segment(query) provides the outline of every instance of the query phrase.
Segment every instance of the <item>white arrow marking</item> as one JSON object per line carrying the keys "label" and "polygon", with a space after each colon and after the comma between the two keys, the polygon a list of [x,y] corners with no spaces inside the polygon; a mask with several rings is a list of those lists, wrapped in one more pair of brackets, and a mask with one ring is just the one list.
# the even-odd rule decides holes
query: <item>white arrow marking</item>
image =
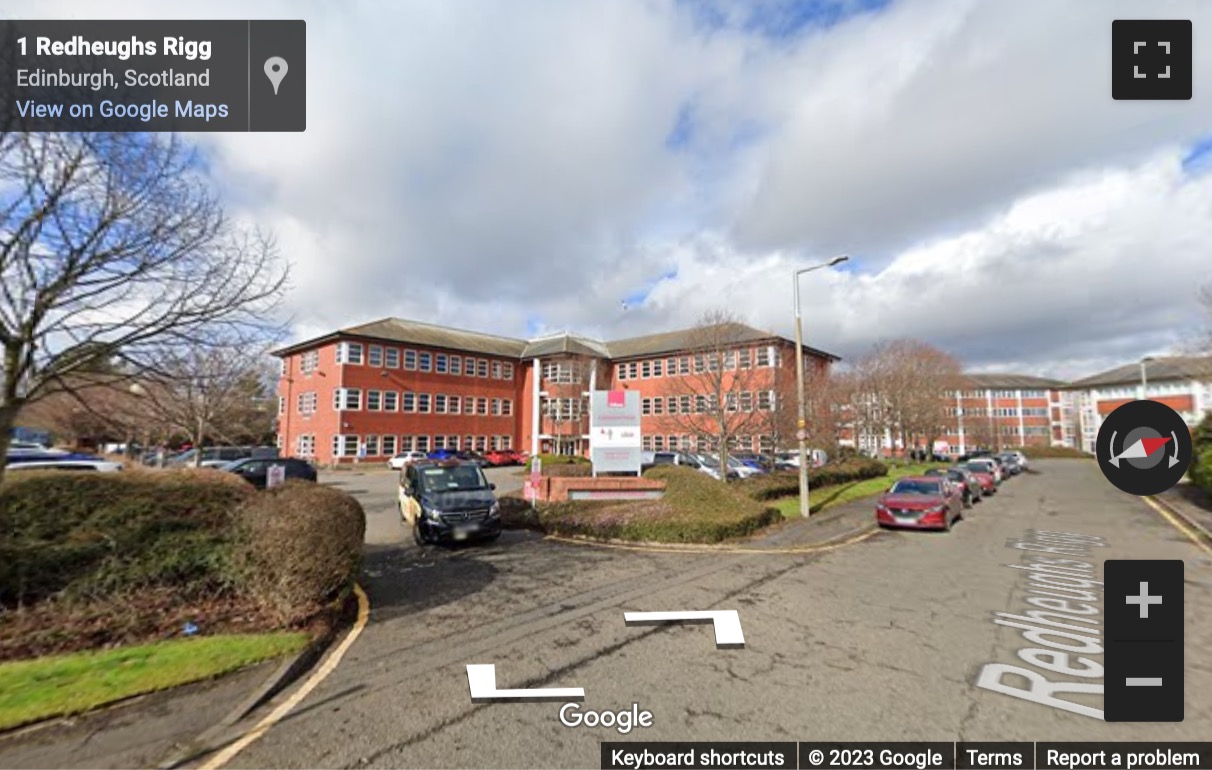
{"label": "white arrow marking", "polygon": [[739,613],[735,610],[714,610],[710,611],[634,612],[625,612],[625,622],[629,625],[652,625],[671,622],[704,622],[709,621],[713,623],[717,648],[744,647],[744,638],[739,618]]}
{"label": "white arrow marking", "polygon": [[584,688],[556,688],[514,689],[498,690],[496,686],[495,664],[468,664],[466,668],[472,700],[555,699],[584,698]]}
{"label": "white arrow marking", "polygon": [[1110,463],[1117,468],[1119,468],[1119,457],[1115,456],[1114,453],[1115,439],[1118,431],[1113,431],[1109,444],[1109,452],[1112,456],[1108,459]]}
{"label": "white arrow marking", "polygon": [[1168,467],[1172,467],[1179,463],[1180,461],[1177,456],[1177,451],[1178,441],[1176,431],[1172,431],[1172,436],[1174,444],[1174,453],[1168,459]]}

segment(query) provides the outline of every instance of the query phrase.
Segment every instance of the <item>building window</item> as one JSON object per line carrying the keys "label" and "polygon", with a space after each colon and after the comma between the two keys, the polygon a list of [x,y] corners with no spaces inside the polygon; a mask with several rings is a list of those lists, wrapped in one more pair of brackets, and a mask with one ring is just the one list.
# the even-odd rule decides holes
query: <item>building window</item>
{"label": "building window", "polygon": [[404,435],[400,437],[399,452],[405,452],[414,451],[414,437],[410,435]]}
{"label": "building window", "polygon": [[492,379],[503,379],[503,369],[502,362],[498,361],[492,361]]}
{"label": "building window", "polygon": [[488,415],[488,399],[484,397],[478,397],[476,400],[476,413],[480,415]]}
{"label": "building window", "polygon": [[476,437],[475,442],[475,451],[480,452],[486,451],[487,441],[487,437],[482,435]]}
{"label": "building window", "polygon": [[665,376],[675,376],[677,373],[677,358],[667,358],[665,362]]}
{"label": "building window", "polygon": [[724,354],[724,368],[727,370],[735,370],[737,367],[736,355],[735,351],[726,351]]}
{"label": "building window", "polygon": [[664,412],[663,405],[664,407],[664,399],[660,397],[656,397],[652,399],[652,414],[657,415],[662,415]]}
{"label": "building window", "polygon": [[412,392],[405,392],[402,394],[401,411],[411,413],[416,411],[416,394]]}
{"label": "building window", "polygon": [[734,392],[725,393],[725,407],[727,412],[734,412],[738,411],[738,395]]}
{"label": "building window", "polygon": [[383,411],[394,412],[398,410],[399,395],[398,392],[392,391],[385,391],[383,394]]}
{"label": "building window", "polygon": [[638,379],[639,375],[639,370],[638,363],[634,362],[628,363],[628,379],[633,380]]}
{"label": "building window", "polygon": [[652,399],[648,398],[642,398],[641,401],[642,411],[642,415],[647,416],[652,415]]}
{"label": "building window", "polygon": [[678,359],[678,373],[681,375],[687,375],[691,372],[690,363],[690,358],[687,356],[683,356]]}
{"label": "building window", "polygon": [[296,455],[302,457],[315,457],[315,438],[314,434],[303,435],[297,436],[295,450]]}
{"label": "building window", "polygon": [[449,358],[449,371],[451,375],[462,375],[462,360],[461,356],[455,355],[451,355]]}
{"label": "building window", "polygon": [[404,370],[417,370],[417,358],[418,360],[417,352],[413,350],[404,350]]}
{"label": "building window", "polygon": [[382,391],[370,390],[366,392],[367,406],[367,411],[381,411],[382,407]]}
{"label": "building window", "polygon": [[478,359],[476,372],[478,377],[483,378],[488,378],[489,374],[489,362],[485,359]]}
{"label": "building window", "polygon": [[759,434],[758,439],[760,452],[764,454],[768,454],[775,451],[773,437],[765,434]]}
{"label": "building window", "polygon": [[767,367],[771,366],[771,358],[770,353],[771,349],[768,347],[759,347],[756,352],[756,362],[758,367]]}
{"label": "building window", "polygon": [[334,410],[361,410],[361,391],[358,389],[347,389],[339,388],[334,390],[333,395],[334,395],[333,406]]}
{"label": "building window", "polygon": [[491,401],[491,414],[494,416],[500,416],[501,410],[500,399],[494,397]]}
{"label": "building window", "polygon": [[652,362],[646,360],[641,363],[641,377],[648,380],[652,375]]}
{"label": "building window", "polygon": [[508,380],[513,380],[514,376],[514,369],[513,364],[507,362],[503,364],[503,379]]}
{"label": "building window", "polygon": [[277,411],[278,415],[283,415],[286,410],[286,398],[283,396],[278,396],[278,409]]}
{"label": "building window", "polygon": [[431,353],[427,352],[420,352],[419,357],[419,371],[424,372],[428,372],[432,371],[432,361],[433,357]]}
{"label": "building window", "polygon": [[376,435],[369,435],[365,437],[365,454],[368,456],[379,456],[379,437]]}
{"label": "building window", "polygon": [[430,451],[430,437],[427,435],[417,435],[414,440],[414,450],[412,451],[426,452]]}
{"label": "building window", "polygon": [[385,364],[387,368],[394,369],[398,369],[400,366],[400,353],[399,349],[393,348],[387,348],[385,352]]}
{"label": "building window", "polygon": [[337,353],[337,364],[361,364],[363,360],[363,347],[361,343],[349,342],[342,342],[338,344]]}
{"label": "building window", "polygon": [[297,402],[296,404],[298,413],[306,415],[314,414],[317,410],[318,404],[318,399],[316,391],[309,391],[297,395]]}
{"label": "building window", "polygon": [[501,449],[510,449],[512,440],[511,436],[507,435],[501,436],[502,442]]}
{"label": "building window", "polygon": [[671,415],[678,414],[678,404],[677,397],[673,396],[669,396],[666,400],[666,412]]}
{"label": "building window", "polygon": [[628,367],[626,364],[619,364],[615,366],[616,378],[621,381],[628,379],[627,375],[627,371]]}
{"label": "building window", "polygon": [[773,407],[773,391],[766,390],[762,391],[758,391],[757,398],[757,407],[759,411],[770,411]]}
{"label": "building window", "polygon": [[706,358],[701,354],[694,355],[694,371],[697,375],[706,371]]}
{"label": "building window", "polygon": [[701,414],[707,412],[707,398],[702,395],[694,395],[695,407],[695,414]]}
{"label": "building window", "polygon": [[305,353],[301,356],[300,366],[302,374],[309,375],[318,369],[319,363],[319,355],[318,351],[313,350]]}
{"label": "building window", "polygon": [[427,393],[417,393],[417,412],[422,413],[431,413],[431,396]]}
{"label": "building window", "polygon": [[646,434],[642,436],[642,451],[653,451],[653,440],[651,435]]}
{"label": "building window", "polygon": [[502,416],[512,416],[512,399],[502,399]]}
{"label": "building window", "polygon": [[438,353],[435,357],[435,372],[441,374],[445,374],[449,372],[449,360],[447,354]]}
{"label": "building window", "polygon": [[[459,435],[447,435],[447,449],[457,450],[460,449]],[[463,449],[469,448],[469,445],[463,445]]]}
{"label": "building window", "polygon": [[683,414],[692,414],[692,397],[689,395],[684,395],[679,397],[679,411]]}
{"label": "building window", "polygon": [[753,393],[749,391],[740,392],[740,410],[743,412],[753,412]]}
{"label": "building window", "polygon": [[373,367],[383,367],[383,349],[381,346],[373,345],[368,346],[368,364]]}
{"label": "building window", "polygon": [[434,396],[434,413],[439,414],[447,414],[447,397],[443,394],[438,394]]}
{"label": "building window", "polygon": [[661,359],[657,359],[652,362],[652,367],[653,377],[661,377],[663,374],[663,365]]}
{"label": "building window", "polygon": [[443,435],[435,435],[433,439],[433,445],[434,451],[437,451],[447,449],[446,442],[446,437]]}
{"label": "building window", "polygon": [[461,410],[461,397],[456,395],[452,395],[448,397],[448,414],[459,414]]}
{"label": "building window", "polygon": [[396,453],[396,435],[384,435],[382,438],[382,453],[384,456],[393,457]]}
{"label": "building window", "polygon": [[713,352],[707,356],[708,364],[708,368],[710,372],[715,373],[720,371],[721,364],[720,355],[718,352]]}
{"label": "building window", "polygon": [[334,457],[353,456],[357,454],[359,443],[358,436],[337,434],[332,437],[332,452]]}
{"label": "building window", "polygon": [[568,384],[583,382],[583,372],[580,366],[572,362],[554,362],[543,365],[543,377],[546,382],[557,384]]}
{"label": "building window", "polygon": [[661,435],[654,435],[653,438],[653,450],[658,452],[664,450],[664,437]]}
{"label": "building window", "polygon": [[739,369],[746,370],[751,368],[751,350],[747,348],[743,348],[738,351]]}

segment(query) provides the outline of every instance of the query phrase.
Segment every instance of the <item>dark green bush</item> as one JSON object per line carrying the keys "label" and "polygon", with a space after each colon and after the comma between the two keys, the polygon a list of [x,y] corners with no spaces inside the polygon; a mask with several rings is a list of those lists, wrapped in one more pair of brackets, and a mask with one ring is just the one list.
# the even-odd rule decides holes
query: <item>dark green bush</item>
{"label": "dark green bush", "polygon": [[347,587],[359,569],[366,528],[365,514],[357,500],[343,491],[307,482],[289,481],[283,485],[259,494],[245,502],[236,513],[237,546],[234,560],[242,587],[270,609],[281,622],[290,624],[305,619]]}
{"label": "dark green bush", "polygon": [[[574,455],[544,454],[537,455],[542,463],[543,471],[554,466],[575,465],[590,465],[590,460],[586,457]],[[527,459],[525,467],[528,472],[531,469],[534,457]]]}
{"label": "dark green bush", "polygon": [[0,488],[0,603],[6,606],[35,603],[58,594],[70,599],[89,599],[167,584],[175,585],[184,600],[231,587],[229,532],[232,512],[255,492],[245,481],[220,471],[189,470],[145,473],[88,474],[56,471],[10,473]]}
{"label": "dark green bush", "polygon": [[[862,458],[827,463],[824,467],[809,469],[809,487],[823,487],[856,482],[886,476],[889,470],[886,464],[877,460]],[[774,500],[799,494],[799,471],[778,471],[771,473],[752,477],[735,483],[737,487],[743,490],[753,499],[760,501]]]}
{"label": "dark green bush", "polygon": [[1077,449],[1067,447],[1037,446],[1030,445],[1024,447],[1010,448],[1005,451],[1020,451],[1029,459],[1064,458],[1093,459],[1093,456]]}
{"label": "dark green bush", "polygon": [[1212,445],[1207,445],[1197,450],[1188,472],[1191,479],[1195,484],[1204,490],[1212,493]]}
{"label": "dark green bush", "polygon": [[558,477],[587,477],[592,476],[592,465],[587,463],[569,463],[561,464],[543,465],[541,472],[543,476]]}
{"label": "dark green bush", "polygon": [[537,511],[528,500],[517,496],[506,495],[497,498],[501,509],[502,526],[506,529],[525,529],[542,531],[541,521]]}

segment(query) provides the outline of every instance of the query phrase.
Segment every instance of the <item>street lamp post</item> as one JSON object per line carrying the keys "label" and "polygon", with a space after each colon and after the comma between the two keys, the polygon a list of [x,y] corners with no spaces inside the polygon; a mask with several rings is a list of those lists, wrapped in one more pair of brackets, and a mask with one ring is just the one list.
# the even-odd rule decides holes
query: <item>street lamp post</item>
{"label": "street lamp post", "polygon": [[798,409],[797,432],[799,455],[799,471],[800,511],[802,517],[810,516],[806,423],[806,409],[802,330],[802,319],[800,305],[799,277],[805,273],[837,265],[848,260],[849,256],[841,255],[823,263],[795,271],[793,276],[794,288],[795,332]]}
{"label": "street lamp post", "polygon": [[1147,364],[1153,360],[1152,357],[1146,356],[1140,361],[1141,379],[1141,400],[1147,399]]}

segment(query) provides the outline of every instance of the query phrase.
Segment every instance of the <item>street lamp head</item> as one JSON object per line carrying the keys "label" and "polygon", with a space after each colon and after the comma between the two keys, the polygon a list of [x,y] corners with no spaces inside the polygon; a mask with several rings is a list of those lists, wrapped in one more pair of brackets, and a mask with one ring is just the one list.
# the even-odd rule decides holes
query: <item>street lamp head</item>
{"label": "street lamp head", "polygon": [[1151,356],[1146,356],[1141,359],[1141,363],[1144,364],[1148,363],[1153,361],[1155,359]]}
{"label": "street lamp head", "polygon": [[828,264],[830,266],[834,266],[843,262],[848,261],[849,257],[848,255],[842,255],[832,259]]}

